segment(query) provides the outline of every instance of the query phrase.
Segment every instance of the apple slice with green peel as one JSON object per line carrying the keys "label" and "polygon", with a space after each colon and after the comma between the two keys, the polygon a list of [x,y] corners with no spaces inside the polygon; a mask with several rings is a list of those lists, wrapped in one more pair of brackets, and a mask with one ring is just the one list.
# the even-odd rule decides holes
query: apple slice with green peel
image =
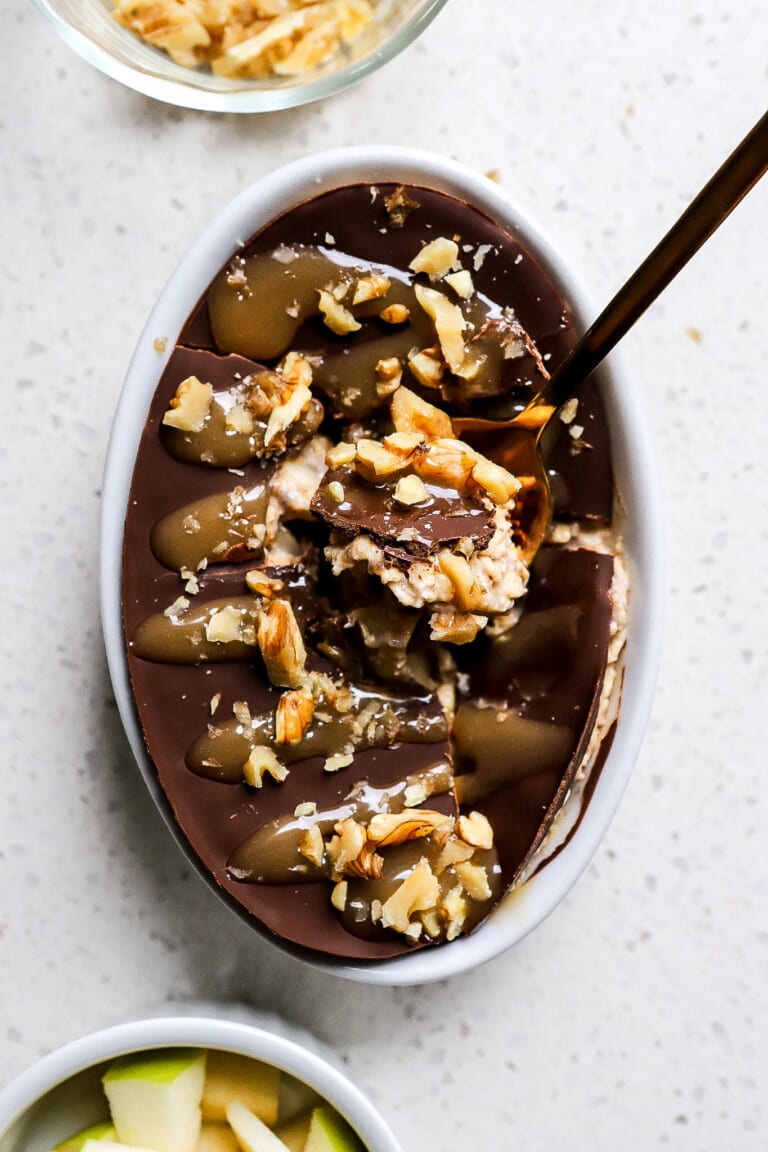
{"label": "apple slice with green peel", "polygon": [[304,1152],[312,1115],[310,1110],[276,1126],[275,1133],[291,1152]]}
{"label": "apple slice with green peel", "polygon": [[88,1127],[71,1136],[56,1146],[53,1152],[82,1152],[86,1141],[114,1141],[116,1137],[116,1131],[111,1122],[101,1122]]}
{"label": "apple slice with green peel", "polygon": [[225,1123],[209,1123],[203,1122],[200,1135],[195,1152],[239,1152],[239,1145],[236,1137],[230,1126]]}
{"label": "apple slice with green peel", "polygon": [[243,1104],[236,1100],[229,1103],[226,1110],[227,1120],[236,1136],[239,1145],[242,1152],[287,1152],[287,1146],[273,1133],[271,1129]]}
{"label": "apple slice with green peel", "polygon": [[195,1152],[201,1128],[201,1101],[205,1077],[206,1053],[192,1049],[177,1049],[120,1058],[109,1067],[102,1080],[119,1141],[126,1145],[151,1149],[155,1152]]}
{"label": "apple slice with green peel", "polygon": [[280,1087],[280,1070],[249,1057],[221,1051],[209,1051],[201,1108],[204,1120],[222,1121],[226,1119],[227,1103],[236,1099],[268,1125],[272,1126],[277,1122]]}
{"label": "apple slice with green peel", "polygon": [[142,1147],[112,1141],[94,1140],[88,1139],[83,1146],[82,1152],[154,1152],[154,1149],[149,1149]]}
{"label": "apple slice with green peel", "polygon": [[364,1147],[352,1129],[335,1110],[328,1106],[313,1109],[309,1130],[303,1152],[365,1152]]}

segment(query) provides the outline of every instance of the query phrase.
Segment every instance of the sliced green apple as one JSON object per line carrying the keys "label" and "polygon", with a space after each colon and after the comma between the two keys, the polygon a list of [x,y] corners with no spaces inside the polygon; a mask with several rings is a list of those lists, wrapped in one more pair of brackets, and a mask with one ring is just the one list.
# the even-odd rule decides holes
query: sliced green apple
{"label": "sliced green apple", "polygon": [[213,1050],[208,1053],[205,1083],[201,1105],[203,1119],[223,1122],[226,1118],[227,1103],[236,1099],[268,1125],[273,1126],[277,1120],[280,1086],[280,1071],[272,1066],[242,1055]]}
{"label": "sliced green apple", "polygon": [[134,1145],[127,1145],[119,1142],[87,1139],[83,1147],[82,1152],[154,1152],[154,1150]]}
{"label": "sliced green apple", "polygon": [[304,1152],[312,1115],[311,1111],[307,1111],[275,1127],[275,1133],[291,1152]]}
{"label": "sliced green apple", "polygon": [[116,1139],[116,1132],[114,1126],[109,1122],[100,1122],[86,1128],[71,1136],[61,1143],[57,1145],[53,1152],[81,1152],[87,1141],[108,1141]]}
{"label": "sliced green apple", "polygon": [[227,1123],[209,1123],[203,1122],[200,1135],[195,1152],[239,1152],[239,1146],[235,1134]]}
{"label": "sliced green apple", "polygon": [[313,1109],[309,1130],[303,1152],[365,1152],[363,1145],[352,1129],[335,1110],[328,1106]]}
{"label": "sliced green apple", "polygon": [[226,1110],[227,1120],[236,1136],[239,1145],[242,1152],[287,1152],[287,1146],[252,1112],[240,1101],[229,1101]]}
{"label": "sliced green apple", "polygon": [[125,1145],[152,1149],[156,1152],[195,1152],[201,1128],[201,1101],[205,1077],[206,1053],[191,1049],[180,1049],[120,1058],[110,1066],[102,1080],[119,1141]]}

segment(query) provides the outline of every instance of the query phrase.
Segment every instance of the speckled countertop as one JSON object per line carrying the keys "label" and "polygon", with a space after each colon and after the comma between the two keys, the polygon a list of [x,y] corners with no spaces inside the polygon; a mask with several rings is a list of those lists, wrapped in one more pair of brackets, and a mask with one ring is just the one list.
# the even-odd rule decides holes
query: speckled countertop
{"label": "speckled countertop", "polygon": [[359,87],[322,105],[260,118],[228,118],[169,109],[117,86],[71,54],[27,0],[5,0],[0,125],[3,221],[1,317],[5,372],[1,487],[3,642],[0,690],[3,759],[0,846],[0,1082],[65,1040],[175,997],[245,998],[299,1021],[336,1048],[394,1126],[406,1149],[501,1148],[738,1152],[765,1147],[768,1052],[768,810],[764,727],[768,692],[768,503],[766,499],[768,184],[755,191],[626,341],[626,352],[655,437],[668,517],[668,619],[658,694],[647,739],[622,807],[590,869],[547,923],[511,953],[449,984],[400,991],[352,986],[280,959],[221,907],[173,846],[132,764],[111,698],[99,633],[96,557],[99,488],[110,421],[130,352],[159,289],[208,217],[249,181],[305,152],[343,143],[405,142],[449,153],[481,170],[494,168],[523,206],[530,206],[604,301],[766,107],[768,17],[762,0],[649,2],[453,0],[418,44]]}

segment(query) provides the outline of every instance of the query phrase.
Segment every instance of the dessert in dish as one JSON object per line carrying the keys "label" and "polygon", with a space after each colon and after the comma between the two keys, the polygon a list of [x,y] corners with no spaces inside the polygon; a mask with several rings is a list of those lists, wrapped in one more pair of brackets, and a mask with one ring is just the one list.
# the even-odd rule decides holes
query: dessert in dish
{"label": "dessert in dish", "polygon": [[273,1066],[252,1058],[217,1050],[183,1048],[154,1050],[119,1058],[109,1065],[102,1078],[105,1118],[73,1134],[57,1145],[53,1152],[365,1152],[364,1146],[346,1121],[316,1093]]}
{"label": "dessert in dish", "polygon": [[452,415],[509,416],[523,407],[575,340],[570,319],[551,281],[515,238],[465,202],[428,189],[387,184],[338,188],[287,212],[244,245],[214,280],[185,326],[159,380],[140,442],[126,519],[123,606],[130,676],[149,753],[183,834],[220,886],[268,930],[297,945],[345,958],[378,959],[448,942],[478,926],[506,891],[557,847],[559,816],[572,789],[585,798],[609,746],[626,600],[621,543],[613,521],[613,487],[609,439],[599,392],[588,381],[550,429],[545,449],[555,500],[555,524],[529,570],[525,561],[526,479],[505,468],[503,448],[487,455],[455,434]]}
{"label": "dessert in dish", "polygon": [[374,21],[376,0],[113,0],[113,16],[120,25],[140,36],[145,42],[166,52],[177,63],[193,69],[206,64],[216,76],[237,79],[259,79],[267,77],[294,77],[309,72],[343,51]]}

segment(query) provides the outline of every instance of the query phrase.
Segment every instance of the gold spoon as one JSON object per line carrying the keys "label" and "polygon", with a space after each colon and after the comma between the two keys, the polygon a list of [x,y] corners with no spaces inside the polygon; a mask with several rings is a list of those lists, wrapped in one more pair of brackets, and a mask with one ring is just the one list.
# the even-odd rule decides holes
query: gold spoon
{"label": "gold spoon", "polygon": [[529,564],[544,540],[552,518],[553,504],[547,470],[541,454],[541,437],[551,420],[734,208],[768,169],[768,116],[767,112],[711,179],[643,263],[624,284],[544,386],[522,411],[511,419],[498,421],[467,417],[453,418],[454,430],[459,435],[524,480],[515,514],[524,557]]}

